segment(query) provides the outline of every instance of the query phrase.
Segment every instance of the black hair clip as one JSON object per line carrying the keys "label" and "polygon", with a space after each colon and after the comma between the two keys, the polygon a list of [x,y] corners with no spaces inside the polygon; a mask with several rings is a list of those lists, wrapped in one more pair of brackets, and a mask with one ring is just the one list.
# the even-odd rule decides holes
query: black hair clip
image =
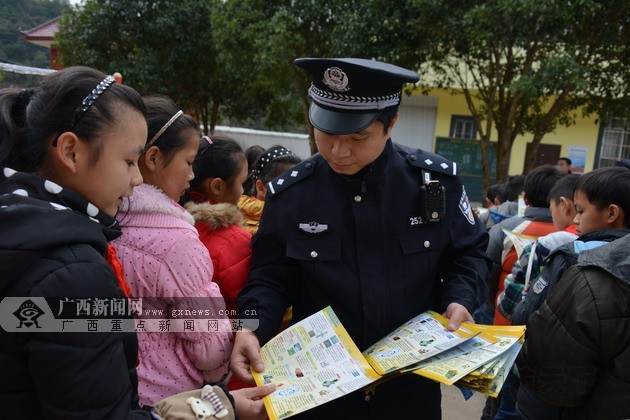
{"label": "black hair clip", "polygon": [[108,76],[98,84],[91,92],[91,93],[84,98],[80,106],[75,110],[72,127],[70,131],[74,129],[81,119],[86,112],[102,94],[105,90],[111,86],[115,81],[114,77]]}

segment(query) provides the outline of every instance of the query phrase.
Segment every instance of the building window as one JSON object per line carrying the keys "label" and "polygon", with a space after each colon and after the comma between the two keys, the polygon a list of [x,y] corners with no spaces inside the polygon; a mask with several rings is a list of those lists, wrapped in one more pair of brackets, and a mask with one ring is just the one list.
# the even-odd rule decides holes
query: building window
{"label": "building window", "polygon": [[630,159],[630,119],[622,118],[611,118],[607,125],[603,131],[601,146],[597,167],[602,167],[613,166],[621,159]]}
{"label": "building window", "polygon": [[449,137],[455,139],[476,139],[476,128],[473,116],[452,115],[451,122],[450,133]]}

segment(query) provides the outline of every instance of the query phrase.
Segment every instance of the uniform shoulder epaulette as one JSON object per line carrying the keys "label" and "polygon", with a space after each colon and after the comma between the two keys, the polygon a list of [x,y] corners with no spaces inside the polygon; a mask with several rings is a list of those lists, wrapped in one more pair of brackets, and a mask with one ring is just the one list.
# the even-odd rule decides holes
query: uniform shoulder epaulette
{"label": "uniform shoulder epaulette", "polygon": [[406,149],[408,152],[405,157],[412,166],[425,170],[436,172],[451,176],[458,176],[458,167],[456,162],[453,162],[439,155],[417,149],[414,150]]}
{"label": "uniform shoulder epaulette", "polygon": [[312,157],[303,161],[273,180],[267,183],[267,194],[274,196],[285,190],[291,186],[296,184],[312,174],[318,162]]}

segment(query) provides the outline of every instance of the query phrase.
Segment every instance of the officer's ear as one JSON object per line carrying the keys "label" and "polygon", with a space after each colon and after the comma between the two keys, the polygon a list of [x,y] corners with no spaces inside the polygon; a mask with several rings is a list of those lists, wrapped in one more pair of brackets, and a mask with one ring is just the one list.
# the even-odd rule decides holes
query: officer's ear
{"label": "officer's ear", "polygon": [[261,180],[257,180],[255,185],[256,187],[256,198],[263,201],[265,200],[267,189],[266,185]]}
{"label": "officer's ear", "polygon": [[393,129],[394,126],[397,121],[398,117],[398,113],[394,115],[389,124],[389,126],[387,132],[387,137],[391,137],[391,136]]}

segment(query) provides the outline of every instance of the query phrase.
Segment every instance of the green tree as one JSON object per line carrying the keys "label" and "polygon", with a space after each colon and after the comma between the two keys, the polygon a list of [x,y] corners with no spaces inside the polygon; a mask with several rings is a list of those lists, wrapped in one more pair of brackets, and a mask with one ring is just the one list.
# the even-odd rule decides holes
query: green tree
{"label": "green tree", "polygon": [[[486,153],[495,130],[497,134],[497,181],[504,181],[508,173],[509,155],[516,136],[528,133],[534,146],[524,165],[524,173],[531,168],[539,145],[544,135],[554,130],[558,124],[569,125],[574,123],[579,109],[602,114],[613,104],[627,106],[629,73],[627,41],[630,37],[630,3],[619,0],[590,1],[524,0],[463,1],[445,0],[408,0],[397,2],[374,0],[358,25],[348,31],[359,37],[370,37],[371,43],[367,50],[371,55],[419,70],[426,80],[424,87],[437,86],[464,93],[470,111],[475,119],[484,161],[484,190],[489,184],[489,164]],[[388,18],[383,20],[382,11],[386,7]]]}
{"label": "green tree", "polygon": [[63,15],[58,36],[61,58],[64,65],[89,65],[110,73],[116,71],[122,72],[125,81],[143,94],[166,94],[183,108],[195,111],[206,132],[213,130],[216,123],[218,110],[225,99],[229,86],[225,86],[217,75],[216,50],[212,34],[211,11],[220,0],[161,0],[155,1],[131,0],[87,0],[82,7],[76,7]]}
{"label": "green tree", "polygon": [[[339,1],[285,0],[271,3],[263,0],[226,0],[215,14],[215,37],[220,53],[219,60],[222,66],[232,69],[239,76],[239,87],[246,87],[242,93],[259,106],[253,108],[264,109],[265,121],[277,127],[290,126],[294,120],[298,127],[309,127],[311,152],[317,152],[312,128],[308,120],[309,99],[307,92],[310,85],[310,76],[293,64],[293,59],[309,56],[316,57],[345,56],[350,50],[346,25],[349,20],[358,20],[366,3],[358,0]],[[367,40],[358,40],[363,43]]]}

